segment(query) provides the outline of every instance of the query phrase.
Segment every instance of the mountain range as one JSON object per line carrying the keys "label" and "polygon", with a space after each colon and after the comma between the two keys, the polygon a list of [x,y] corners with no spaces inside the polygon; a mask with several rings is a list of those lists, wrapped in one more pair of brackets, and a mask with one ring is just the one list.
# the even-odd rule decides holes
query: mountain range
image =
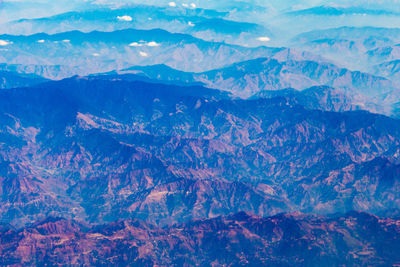
{"label": "mountain range", "polygon": [[[5,27],[4,32],[15,34],[38,33],[46,32],[51,34],[75,30],[79,30],[85,32],[96,31],[113,31],[133,28],[138,29],[153,29],[158,28],[174,32],[185,33],[204,39],[209,40],[230,41],[234,43],[240,43],[245,38],[253,37],[255,43],[257,34],[272,36],[271,32],[260,25],[253,23],[235,21],[227,18],[229,12],[220,12],[208,9],[194,8],[160,7],[144,5],[135,5],[130,7],[112,9],[106,8],[91,10],[69,12],[45,18],[27,19],[22,19],[10,22]],[[231,37],[228,40],[227,35]]]}
{"label": "mountain range", "polygon": [[[232,93],[235,97],[248,98],[271,94],[277,90],[284,90],[290,88],[300,91],[313,87],[330,87],[329,93],[324,90],[320,93],[331,99],[335,99],[340,103],[350,103],[344,107],[338,106],[337,112],[356,109],[363,109],[382,114],[395,115],[393,104],[397,103],[396,98],[387,96],[397,95],[399,91],[397,84],[385,78],[357,71],[352,71],[327,63],[308,60],[295,60],[295,54],[291,55],[289,50],[287,58],[280,56],[284,53],[280,53],[270,58],[261,58],[237,63],[225,68],[199,73],[189,73],[175,70],[164,65],[146,66],[142,67],[136,66],[118,71],[119,74],[132,74],[144,76],[153,79],[157,79],[163,82],[200,83],[208,87],[225,91]],[[328,95],[333,91],[334,97]]]}
{"label": "mountain range", "polygon": [[[263,47],[249,48],[217,42],[209,42],[184,34],[174,34],[160,29],[144,30],[127,29],[113,32],[96,32],[85,33],[78,31],[67,32],[51,35],[46,34],[24,35],[17,36],[13,35],[0,35],[0,40],[6,43],[0,57],[0,62],[13,65],[20,65],[22,70],[50,78],[65,78],[75,74],[83,75],[120,69],[132,66],[132,62],[139,65],[167,64],[172,67],[186,71],[203,71],[224,66],[234,62],[265,56],[270,56],[280,52],[284,48],[275,48]],[[197,64],[191,64],[194,57]]]}
{"label": "mountain range", "polygon": [[2,225],[0,229],[0,251],[7,254],[0,259],[1,265],[39,265],[43,264],[54,265],[64,264],[66,260],[75,265],[138,265],[143,266],[166,265],[180,266],[187,265],[208,265],[211,261],[214,265],[257,266],[263,265],[274,266],[292,266],[293,264],[301,266],[373,265],[380,266],[397,264],[400,259],[396,252],[400,248],[399,237],[399,219],[383,219],[363,213],[352,212],[342,216],[321,217],[299,214],[282,214],[272,217],[262,218],[244,213],[204,220],[196,220],[165,228],[158,228],[137,220],[121,221],[93,227],[59,218],[50,217],[23,229],[15,229],[7,225]]}
{"label": "mountain range", "polygon": [[323,214],[360,210],[382,215],[395,212],[398,208],[399,141],[400,125],[397,120],[361,111],[338,113],[308,109],[283,96],[268,99],[234,100],[218,91],[196,86],[188,87],[124,80],[112,75],[86,78],[79,77],[40,85],[36,87],[11,89],[0,91],[2,121],[1,148],[2,204],[1,219],[24,225],[46,216],[58,216],[62,214],[90,222],[111,222],[118,218],[136,218],[162,225],[194,218],[222,215],[237,211],[247,211],[263,216],[298,210]]}
{"label": "mountain range", "polygon": [[400,266],[400,200],[400,49],[400,7],[394,1],[294,0],[272,1],[217,1],[95,0],[25,1],[3,0],[0,4],[0,266]]}

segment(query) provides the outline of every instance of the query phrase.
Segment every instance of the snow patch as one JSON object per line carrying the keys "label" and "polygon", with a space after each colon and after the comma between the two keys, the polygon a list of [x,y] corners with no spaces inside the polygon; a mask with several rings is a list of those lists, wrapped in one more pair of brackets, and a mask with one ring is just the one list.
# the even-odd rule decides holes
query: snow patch
{"label": "snow patch", "polygon": [[189,20],[188,24],[190,27],[194,27],[196,25],[190,21]]}
{"label": "snow patch", "polygon": [[169,2],[168,6],[169,5],[171,7],[175,7],[178,5],[174,2]]}
{"label": "snow patch", "polygon": [[37,43],[44,43],[46,41],[44,40],[38,40]]}
{"label": "snow patch", "polygon": [[141,51],[139,52],[140,56],[144,57],[148,57],[149,56],[148,53]]}

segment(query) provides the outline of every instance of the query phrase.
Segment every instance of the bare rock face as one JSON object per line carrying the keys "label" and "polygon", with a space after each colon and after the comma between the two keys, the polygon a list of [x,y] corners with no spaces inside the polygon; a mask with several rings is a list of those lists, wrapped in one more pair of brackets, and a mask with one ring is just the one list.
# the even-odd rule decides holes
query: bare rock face
{"label": "bare rock face", "polygon": [[321,93],[317,89],[304,93],[300,102],[284,96],[251,100],[233,100],[223,93],[197,86],[186,87],[120,79],[116,75],[86,78],[78,77],[34,87],[0,91],[0,118],[2,122],[0,145],[1,220],[22,226],[50,216],[96,223],[112,222],[118,219],[136,218],[160,225],[183,222],[195,218],[209,218],[241,211],[246,211],[263,217],[296,210],[326,214],[359,210],[382,215],[396,214],[399,209],[399,155],[400,125],[397,120],[363,111],[339,113],[304,108],[300,103],[315,103],[315,95]]}
{"label": "bare rock face", "polygon": [[296,213],[290,214],[281,214],[273,217],[263,218],[243,213],[209,219],[196,220],[164,228],[158,228],[136,220],[118,221],[109,224],[89,227],[76,222],[58,218],[48,218],[24,229],[15,229],[4,226],[0,232],[0,252],[2,265],[56,265],[60,264],[83,265],[140,265],[144,266],[161,265],[186,266],[207,264],[211,262],[216,265],[268,265],[272,266],[313,265],[335,266],[340,265],[363,265],[367,264],[380,265],[399,263],[400,259],[397,252],[400,248],[400,242],[398,238],[400,231],[400,221],[391,219],[382,219],[365,213],[351,212],[342,216],[327,218]]}

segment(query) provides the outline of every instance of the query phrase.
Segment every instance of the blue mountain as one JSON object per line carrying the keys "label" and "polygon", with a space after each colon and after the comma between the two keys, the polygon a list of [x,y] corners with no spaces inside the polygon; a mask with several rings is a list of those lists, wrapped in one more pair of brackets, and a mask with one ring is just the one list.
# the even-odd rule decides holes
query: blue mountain
{"label": "blue mountain", "polygon": [[[7,178],[1,181],[2,197],[1,221],[23,225],[51,215],[61,216],[91,222],[111,222],[121,218],[137,218],[161,225],[184,221],[194,218],[213,217],[243,210],[264,216],[295,210],[324,214],[354,210],[361,210],[382,215],[399,209],[396,200],[398,196],[398,143],[400,139],[400,125],[398,120],[362,111],[339,113],[311,109],[317,94],[328,89],[310,89],[303,93],[303,100],[282,95],[246,100],[233,100],[218,91],[196,86],[188,87],[131,80],[106,75],[98,77],[77,77],[27,88],[18,88],[0,91],[1,139],[2,146],[0,176]],[[375,187],[374,193],[363,190],[366,183]]]}
{"label": "blue mountain", "polygon": [[[282,48],[257,47],[253,48],[245,47],[218,42],[208,42],[185,34],[171,33],[160,29],[150,30],[141,30],[127,29],[118,31],[106,32],[93,31],[88,33],[74,31],[50,35],[46,34],[22,35],[0,35],[0,40],[7,40],[6,50],[2,52],[2,59],[3,63],[21,65],[20,69],[28,68],[34,69],[36,74],[43,75],[48,78],[63,78],[78,74],[82,75],[105,72],[117,69],[121,69],[135,65],[167,64],[175,68],[186,71],[202,71],[228,65],[238,61],[265,56],[270,56],[286,49]],[[196,64],[192,64],[193,56],[198,58]],[[55,67],[57,71],[52,71]]]}
{"label": "blue mountain", "polygon": [[[30,74],[21,74],[14,71],[0,70],[0,83],[0,89],[5,89],[17,87],[28,87],[34,85],[35,85],[46,82],[48,80],[34,74],[28,75]],[[4,66],[0,66],[0,69],[3,67]]]}

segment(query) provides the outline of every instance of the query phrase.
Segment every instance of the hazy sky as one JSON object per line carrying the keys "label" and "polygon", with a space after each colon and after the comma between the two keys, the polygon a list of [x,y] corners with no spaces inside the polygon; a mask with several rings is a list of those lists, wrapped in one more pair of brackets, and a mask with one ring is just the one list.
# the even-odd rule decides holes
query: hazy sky
{"label": "hazy sky", "polygon": [[[48,16],[68,11],[77,10],[81,10],[92,7],[96,5],[112,5],[117,6],[127,4],[133,4],[138,3],[165,6],[170,2],[175,2],[179,6],[185,3],[195,3],[197,7],[206,8],[216,8],[224,6],[234,7],[236,2],[241,1],[223,0],[134,0],[47,0],[0,0],[0,23],[23,18],[35,18]],[[320,5],[341,6],[352,6],[390,10],[391,11],[400,11],[400,0],[244,0],[240,2],[251,3],[268,7],[269,12],[280,10],[290,11],[288,10],[307,8]]]}

